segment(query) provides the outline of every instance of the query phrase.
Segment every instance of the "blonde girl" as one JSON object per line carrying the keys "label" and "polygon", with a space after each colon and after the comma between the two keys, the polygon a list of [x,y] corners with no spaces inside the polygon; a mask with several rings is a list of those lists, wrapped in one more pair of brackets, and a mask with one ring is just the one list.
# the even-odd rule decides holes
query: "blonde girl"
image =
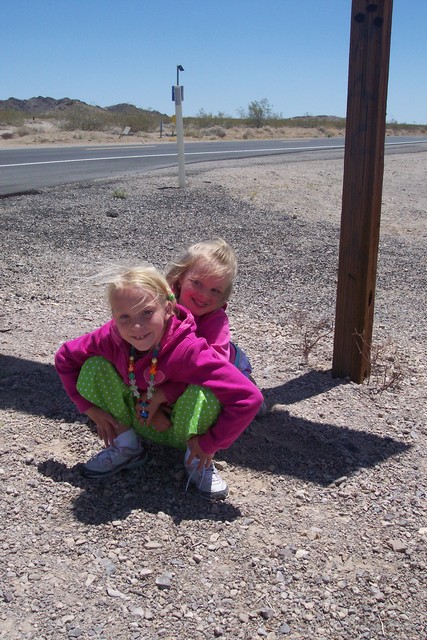
{"label": "blonde girl", "polygon": [[[193,316],[178,304],[165,278],[153,266],[144,265],[134,268],[122,268],[109,275],[106,282],[112,316],[111,320],[93,331],[63,344],[55,356],[55,365],[69,396],[80,410],[93,419],[106,447],[83,466],[86,477],[96,478],[109,476],[121,470],[142,464],[144,456],[143,439],[185,450],[184,462],[189,484],[193,483],[205,498],[225,498],[228,494],[228,487],[215,468],[212,459],[218,450],[228,448],[251,422],[262,402],[262,396],[253,383],[240,374],[233,365],[221,358],[196,334]],[[158,407],[170,408],[170,418],[162,414]]]}

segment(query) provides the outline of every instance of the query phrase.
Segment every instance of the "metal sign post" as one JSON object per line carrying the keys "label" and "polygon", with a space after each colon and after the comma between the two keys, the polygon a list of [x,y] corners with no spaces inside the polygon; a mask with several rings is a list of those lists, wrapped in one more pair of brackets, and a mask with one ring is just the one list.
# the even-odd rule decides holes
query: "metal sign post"
{"label": "metal sign post", "polygon": [[185,187],[185,163],[184,140],[183,118],[182,114],[183,86],[179,85],[179,71],[185,71],[181,65],[177,65],[177,85],[172,88],[172,98],[175,103],[176,129],[178,160],[179,183],[179,187]]}

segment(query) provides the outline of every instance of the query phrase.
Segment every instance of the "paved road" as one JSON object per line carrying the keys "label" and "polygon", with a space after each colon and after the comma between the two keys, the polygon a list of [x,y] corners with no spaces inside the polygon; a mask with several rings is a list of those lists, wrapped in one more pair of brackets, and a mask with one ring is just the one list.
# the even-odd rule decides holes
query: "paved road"
{"label": "paved road", "polygon": [[[118,177],[122,175],[139,174],[156,169],[177,166],[177,143],[161,143],[152,145],[136,144],[97,146],[0,149],[0,196],[15,194],[51,186],[99,178]],[[333,138],[329,139],[277,140],[189,143],[185,144],[185,158],[186,164],[216,160],[220,161],[229,159],[300,153],[321,154],[342,153],[344,148],[344,138]],[[427,137],[418,138],[389,137],[386,141],[386,151],[403,151],[418,145],[427,150]]]}

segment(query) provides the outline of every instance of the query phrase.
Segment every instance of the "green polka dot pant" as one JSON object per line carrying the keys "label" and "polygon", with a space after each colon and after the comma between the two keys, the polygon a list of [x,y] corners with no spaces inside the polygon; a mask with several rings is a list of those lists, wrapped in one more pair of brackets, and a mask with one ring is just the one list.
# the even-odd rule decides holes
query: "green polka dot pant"
{"label": "green polka dot pant", "polygon": [[119,422],[134,429],[140,436],[156,443],[185,450],[188,439],[195,435],[200,435],[206,432],[216,421],[221,410],[221,406],[215,395],[207,388],[194,385],[190,385],[174,404],[171,416],[172,427],[165,432],[157,432],[153,426],[147,426],[140,423],[136,415],[134,399],[129,386],[124,383],[121,377],[113,365],[103,357],[97,356],[87,360],[82,367],[77,384],[77,390],[88,401],[112,415]]}

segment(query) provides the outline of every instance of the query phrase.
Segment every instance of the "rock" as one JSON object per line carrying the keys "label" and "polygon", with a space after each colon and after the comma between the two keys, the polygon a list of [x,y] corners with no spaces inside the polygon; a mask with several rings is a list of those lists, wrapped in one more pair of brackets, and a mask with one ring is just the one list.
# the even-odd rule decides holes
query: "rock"
{"label": "rock", "polygon": [[396,552],[403,553],[405,552],[407,548],[407,544],[403,541],[398,539],[390,539],[388,543],[391,548]]}
{"label": "rock", "polygon": [[266,620],[270,620],[274,615],[274,610],[270,608],[264,608],[259,611],[259,615]]}
{"label": "rock", "polygon": [[149,541],[144,544],[144,547],[149,550],[159,549],[163,547],[162,543],[155,541]]}
{"label": "rock", "polygon": [[125,594],[117,590],[110,587],[107,587],[107,593],[110,597],[123,599],[124,600],[128,600],[131,598]]}
{"label": "rock", "polygon": [[166,573],[156,578],[155,582],[159,589],[170,589],[171,587],[171,578],[172,578],[171,574],[167,573]]}

